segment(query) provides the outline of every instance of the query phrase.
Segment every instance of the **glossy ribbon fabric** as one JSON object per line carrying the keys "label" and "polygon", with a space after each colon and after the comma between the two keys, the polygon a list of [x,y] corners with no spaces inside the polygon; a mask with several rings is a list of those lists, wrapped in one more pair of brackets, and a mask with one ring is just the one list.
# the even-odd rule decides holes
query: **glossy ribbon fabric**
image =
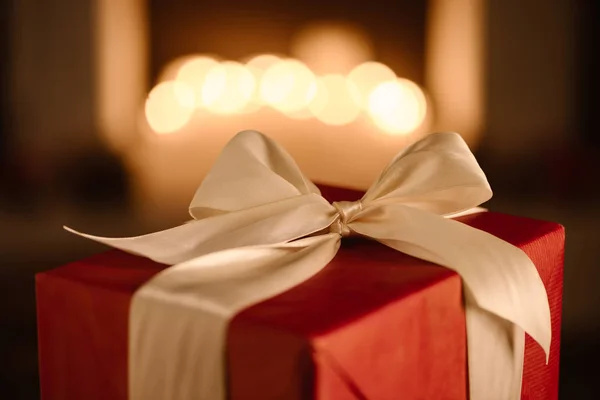
{"label": "glossy ribbon fabric", "polygon": [[461,137],[453,133],[432,134],[410,146],[393,159],[360,201],[328,203],[287,153],[273,141],[258,132],[244,130],[230,141],[197,191],[190,206],[193,221],[168,230],[131,238],[104,238],[78,233],[87,238],[172,266],[157,275],[135,293],[130,310],[129,357],[129,394],[131,399],[195,399],[218,400],[226,398],[225,341],[228,323],[236,313],[302,283],[325,267],[335,255],[344,236],[359,235],[373,239],[404,253],[450,268],[460,274],[464,286],[468,347],[470,398],[474,400],[519,399],[523,364],[524,331],[536,340],[548,355],[551,341],[550,313],[546,292],[534,265],[521,250],[489,234],[448,218],[471,210],[490,198],[492,193],[484,174]]}

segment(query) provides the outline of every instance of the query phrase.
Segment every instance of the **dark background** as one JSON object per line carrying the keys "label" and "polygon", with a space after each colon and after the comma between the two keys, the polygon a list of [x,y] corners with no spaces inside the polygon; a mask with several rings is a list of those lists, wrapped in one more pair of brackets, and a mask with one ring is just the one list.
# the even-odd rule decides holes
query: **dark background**
{"label": "dark background", "polygon": [[[93,87],[94,63],[92,34],[96,3],[89,0],[4,0],[0,2],[0,325],[0,390],[11,399],[38,398],[34,274],[103,250],[101,246],[71,236],[61,231],[61,225],[86,226],[107,235],[123,236],[162,228],[180,221],[147,222],[130,212],[129,177],[119,157],[100,143],[92,116],[94,107]],[[597,399],[598,360],[600,356],[600,267],[598,231],[600,224],[600,179],[598,159],[600,152],[599,66],[596,53],[600,50],[599,5],[595,0],[488,0],[486,17],[487,61],[486,129],[476,153],[496,193],[489,205],[490,209],[563,223],[567,233],[564,298],[563,339],[561,358],[561,399]],[[152,0],[148,2],[150,81],[170,59],[192,52],[214,52],[232,60],[257,52],[285,52],[289,37],[299,25],[312,19],[345,19],[362,24],[375,41],[377,59],[391,66],[400,75],[424,84],[426,1],[371,1],[354,5],[346,1],[256,1],[232,0],[226,1]],[[290,35],[269,35],[266,27],[278,25]],[[61,123],[51,130],[45,122],[48,114]],[[26,83],[36,82],[35,91],[23,90],[23,78]],[[214,27],[228,35],[209,35]],[[235,29],[256,34],[238,36]]]}

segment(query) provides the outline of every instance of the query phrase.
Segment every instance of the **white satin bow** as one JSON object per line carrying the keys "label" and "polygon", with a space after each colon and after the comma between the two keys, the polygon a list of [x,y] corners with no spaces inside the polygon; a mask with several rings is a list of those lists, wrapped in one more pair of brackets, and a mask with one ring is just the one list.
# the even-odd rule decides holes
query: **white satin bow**
{"label": "white satin bow", "polygon": [[258,132],[244,130],[230,141],[197,191],[190,206],[193,222],[167,230],[133,238],[102,238],[71,231],[99,242],[173,266],[162,271],[136,292],[131,305],[129,347],[129,392],[131,400],[156,398],[221,400],[225,398],[224,351],[227,323],[241,310],[296,286],[320,271],[336,254],[342,237],[352,234],[371,238],[397,250],[454,270],[462,277],[465,297],[470,393],[471,400],[518,399],[520,395],[525,331],[541,345],[548,356],[551,341],[550,312],[545,289],[534,265],[521,250],[489,234],[448,218],[476,207],[490,198],[492,193],[484,174],[461,137],[454,133],[432,134],[410,146],[393,159],[360,201],[328,203],[313,183],[304,176],[292,158],[274,142]]}

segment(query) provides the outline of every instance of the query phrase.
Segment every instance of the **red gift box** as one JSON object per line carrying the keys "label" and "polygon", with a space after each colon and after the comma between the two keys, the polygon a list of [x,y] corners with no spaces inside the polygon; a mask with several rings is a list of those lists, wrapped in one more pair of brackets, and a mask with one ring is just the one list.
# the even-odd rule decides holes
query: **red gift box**
{"label": "red gift box", "polygon": [[[319,274],[291,290],[242,311],[230,322],[227,341],[228,398],[235,399],[464,399],[468,398],[466,335],[460,276],[448,269],[408,256],[367,239],[350,239],[345,241],[333,261]],[[111,251],[37,275],[38,332],[42,399],[127,399],[127,351],[129,307],[133,292],[166,266],[118,251]],[[558,386],[564,231],[558,224],[490,212],[459,218],[461,222],[490,233],[522,249],[536,265],[548,293],[552,322],[552,343],[548,365],[543,350],[530,337],[526,338],[522,399],[557,399]],[[356,192],[322,187],[323,196],[330,200],[359,198]]]}

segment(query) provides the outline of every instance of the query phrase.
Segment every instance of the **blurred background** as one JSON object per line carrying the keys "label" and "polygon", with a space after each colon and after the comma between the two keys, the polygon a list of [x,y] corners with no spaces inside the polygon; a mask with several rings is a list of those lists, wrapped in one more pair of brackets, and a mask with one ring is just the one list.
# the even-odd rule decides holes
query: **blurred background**
{"label": "blurred background", "polygon": [[142,0],[1,0],[0,5],[0,349],[0,388],[12,399],[38,398],[34,274],[101,251],[105,248],[63,232],[62,224],[95,234],[119,236],[139,234],[180,224],[187,219],[187,202],[223,145],[241,129],[259,129],[285,146],[313,181],[364,190],[396,152],[429,132],[443,130],[461,132],[485,170],[496,194],[487,206],[493,210],[560,222],[567,230],[561,370],[561,398],[597,398],[600,349],[600,275],[597,232],[600,221],[599,167],[596,161],[600,155],[600,67],[595,54],[600,47],[599,2],[580,0],[374,0],[354,5],[346,1]]}

